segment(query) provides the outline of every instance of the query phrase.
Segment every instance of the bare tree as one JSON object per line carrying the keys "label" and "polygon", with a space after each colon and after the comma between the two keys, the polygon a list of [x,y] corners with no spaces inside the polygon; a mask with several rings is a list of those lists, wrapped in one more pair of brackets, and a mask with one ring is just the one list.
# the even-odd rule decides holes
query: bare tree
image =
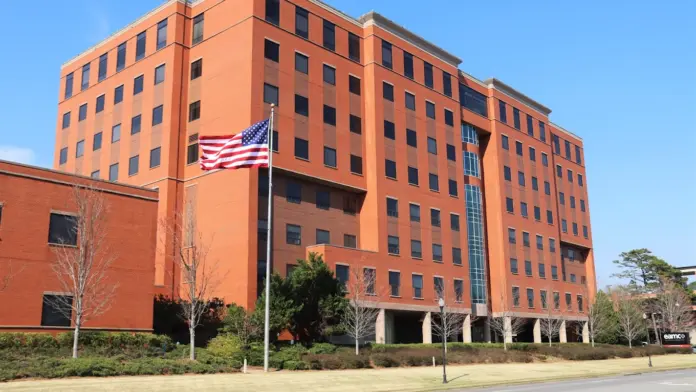
{"label": "bare tree", "polygon": [[[610,314],[614,311],[613,305],[608,295],[600,292],[595,295],[592,301],[588,301],[587,315],[588,319],[588,333],[592,347],[595,348],[595,341],[596,337],[609,331],[609,329],[613,329],[610,318]],[[586,296],[587,299],[587,290],[585,290]]]}
{"label": "bare tree", "polygon": [[19,274],[24,270],[24,266],[18,267],[14,264],[12,260],[4,262],[6,266],[4,272],[0,273],[0,292],[1,292],[8,288],[12,280]]}
{"label": "bare tree", "polygon": [[628,341],[630,349],[632,347],[632,342],[644,333],[646,328],[642,304],[641,301],[631,296],[628,292],[622,291],[616,292],[616,306],[619,323],[619,334]]}
{"label": "bare tree", "polygon": [[656,298],[652,301],[654,313],[659,314],[663,330],[671,332],[680,332],[693,327],[695,320],[692,308],[691,299],[683,287],[663,278],[660,290],[656,294]]}
{"label": "bare tree", "polygon": [[515,304],[519,302],[519,294],[513,294],[510,302],[509,303],[502,292],[501,295],[501,311],[493,315],[489,320],[490,328],[498,335],[502,336],[504,345],[504,350],[507,351],[507,341],[509,336],[510,341],[513,336],[523,331],[525,326],[525,321],[523,318],[517,317],[511,304]]}
{"label": "bare tree", "polygon": [[448,295],[443,279],[443,285],[439,285],[435,287],[436,301],[442,298],[444,302],[444,305],[437,318],[431,318],[432,328],[432,334],[441,338],[444,343],[445,351],[447,353],[447,343],[449,339],[454,338],[456,339],[463,329],[463,324],[467,314],[451,311],[454,309],[448,305],[456,301]]}
{"label": "bare tree", "polygon": [[174,251],[173,260],[177,267],[176,271],[181,274],[181,286],[178,294],[183,301],[181,317],[188,323],[190,337],[190,360],[195,360],[195,330],[200,324],[202,316],[209,308],[208,303],[221,278],[217,272],[217,263],[207,259],[210,249],[210,242],[204,238],[203,233],[197,230],[194,200],[188,200],[184,205],[183,212],[175,214],[170,220],[161,222],[172,241]]}
{"label": "bare tree", "polygon": [[360,340],[372,335],[376,333],[376,320],[380,312],[377,300],[385,294],[386,290],[382,289],[378,289],[375,270],[370,268],[357,267],[351,269],[351,275],[347,282],[346,291],[346,297],[349,302],[344,312],[342,323],[347,335],[351,337],[355,340],[355,355],[359,355],[359,348]]}
{"label": "bare tree", "polygon": [[75,186],[72,193],[72,197],[76,212],[67,222],[70,226],[64,238],[53,239],[61,246],[52,247],[55,258],[52,268],[56,276],[63,295],[55,295],[52,300],[56,310],[65,317],[72,319],[74,329],[73,340],[72,357],[77,359],[79,334],[83,324],[93,317],[100,315],[109,309],[119,283],[110,280],[108,275],[110,268],[116,257],[107,244],[108,233],[106,226],[108,206],[102,191],[93,187]]}
{"label": "bare tree", "polygon": [[553,339],[559,336],[561,327],[563,326],[563,315],[562,311],[554,306],[550,306],[548,299],[548,293],[554,293],[551,288],[546,290],[547,295],[546,298],[542,298],[542,309],[545,311],[540,319],[540,326],[541,332],[547,339],[549,346],[552,346]]}

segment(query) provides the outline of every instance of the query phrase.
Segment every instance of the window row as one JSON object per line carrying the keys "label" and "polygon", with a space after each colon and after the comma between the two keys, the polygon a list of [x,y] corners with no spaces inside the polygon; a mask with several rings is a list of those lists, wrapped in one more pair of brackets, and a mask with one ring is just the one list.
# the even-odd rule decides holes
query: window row
{"label": "window row", "polygon": [[[157,24],[156,39],[156,50],[158,51],[167,46],[167,32],[168,20],[164,19]],[[144,58],[146,53],[147,31],[143,31],[136,36],[135,62]],[[126,65],[127,42],[123,42],[116,48],[116,72],[123,70]],[[108,72],[108,60],[109,52],[103,54],[99,57],[98,64],[97,82],[102,82],[107,76]],[[90,81],[91,63],[86,63],[81,69],[81,74],[80,91],[86,90],[90,85]],[[65,77],[64,95],[64,99],[72,98],[73,92],[74,73],[70,73]]]}
{"label": "window row", "polygon": [[[292,245],[302,245],[302,226],[293,224],[286,224],[286,243]],[[313,244],[331,244],[331,234],[329,230],[326,230],[317,228],[315,231],[315,240]],[[357,248],[357,236],[350,234],[344,234],[342,246],[349,248]]]}
{"label": "window row", "polygon": [[[563,175],[563,169],[561,165],[557,163],[556,168],[556,175],[559,181],[563,180],[564,176]],[[567,175],[566,177],[568,182],[572,184],[574,179],[573,172],[571,169],[567,169],[566,173]],[[578,173],[577,174],[577,182],[580,187],[584,187],[584,179],[582,174]]]}
{"label": "window row", "polygon": [[[399,217],[399,211],[398,200],[394,198],[388,197],[386,199],[386,204],[387,216],[397,218]],[[421,222],[421,208],[419,204],[415,203],[409,203],[409,218],[410,222]],[[441,213],[440,209],[434,208],[430,208],[430,223],[432,227],[441,227]],[[460,215],[456,213],[450,213],[450,229],[453,231],[460,231]]]}
{"label": "window row", "polygon": [[[566,219],[561,219],[561,229],[563,233],[568,233],[568,224]],[[579,236],[578,224],[576,222],[572,222],[572,232],[574,236]],[[589,234],[588,227],[585,225],[582,226],[583,237],[587,239],[589,238]]]}
{"label": "window row", "polygon": [[[503,133],[501,136],[501,146],[503,150],[509,151],[510,147],[509,137]],[[517,140],[515,143],[515,150],[517,155],[524,158],[524,147],[521,141]],[[536,149],[530,146],[528,149],[529,158],[531,162],[537,162],[536,153]],[[543,167],[548,167],[549,163],[548,154],[541,152],[541,159]]]}
{"label": "window row", "polygon": [[[286,183],[285,195],[286,201],[290,203],[299,204],[303,202],[303,194],[302,184],[293,181]],[[317,209],[329,210],[334,204],[335,194],[328,190],[317,190],[315,193],[315,204]],[[355,215],[357,211],[357,203],[355,198],[345,197],[344,195],[343,200],[343,205],[342,207],[345,214]],[[267,179],[264,183],[260,178],[260,182],[265,188],[260,190],[260,195],[266,195],[268,191],[267,186]]]}
{"label": "window row", "polygon": [[[400,240],[399,236],[393,236],[389,235],[387,239],[387,250],[390,255],[401,255]],[[422,241],[415,239],[410,239],[410,254],[412,258],[419,259],[423,259]],[[443,248],[442,244],[434,243],[432,245],[432,261],[441,263],[444,262],[443,257]],[[455,265],[462,265],[462,249],[457,247],[452,247],[451,251],[452,263]]]}
{"label": "window row", "polygon": [[[510,266],[510,272],[514,275],[518,275],[519,271],[518,260],[515,258],[510,258],[509,262]],[[527,277],[533,277],[533,265],[531,260],[525,260],[524,265],[524,272]],[[541,262],[537,264],[538,277],[542,279],[546,279],[546,264]],[[551,280],[558,280],[558,267],[554,265],[551,265]]]}
{"label": "window row", "polygon": [[[381,63],[384,67],[393,70],[393,45],[387,41],[382,39],[381,52],[382,56]],[[409,79],[416,80],[414,73],[414,55],[404,50],[403,53],[403,75]],[[431,89],[434,89],[434,69],[433,65],[423,60],[423,73],[422,84]],[[452,75],[444,71],[441,71],[442,83],[443,88],[442,93],[451,98],[452,96]]]}
{"label": "window row", "polygon": [[[508,228],[508,242],[511,244],[516,244],[516,228]],[[544,240],[542,235],[536,234],[536,248],[539,250],[544,250]],[[524,247],[531,247],[530,234],[529,232],[523,231],[523,243]],[[556,252],[556,241],[553,237],[548,239],[549,250],[552,254]]]}
{"label": "window row", "polygon": [[[547,138],[546,134],[545,123],[540,120],[535,121],[535,120],[530,114],[525,114],[526,118],[526,132],[529,136],[534,137],[538,134],[538,139],[543,142],[546,142]],[[498,100],[499,120],[503,123],[508,124],[507,109],[507,103],[501,100]],[[521,113],[518,108],[512,107],[513,117],[513,124],[514,128],[520,131],[522,126]],[[534,124],[537,123],[537,131],[536,134]]]}
{"label": "window row", "polygon": [[[515,214],[515,203],[513,199],[509,197],[506,197],[505,202],[505,207],[507,212],[511,214]],[[529,214],[527,202],[520,202],[519,208],[520,214],[523,218],[528,218]],[[541,210],[539,206],[534,206],[534,219],[539,222],[542,222]],[[551,225],[554,223],[553,214],[552,210],[546,209],[546,220],[547,224]]]}
{"label": "window row", "polygon": [[582,165],[582,156],[581,147],[573,144],[567,140],[563,140],[564,144],[564,155],[562,155],[561,150],[561,140],[559,136],[554,134],[552,138],[553,151],[555,155],[564,156],[568,161],[573,161],[572,154],[574,150],[575,156],[575,163]]}
{"label": "window row", "polygon": [[[536,307],[535,292],[534,288],[527,288],[526,291],[527,307],[531,309]],[[512,293],[512,304],[515,308],[520,307],[521,299],[520,288],[517,286],[513,286],[511,291]],[[549,298],[547,298],[548,294],[548,290],[539,290],[539,300],[542,309],[547,309],[550,304],[548,302]],[[553,299],[553,309],[560,310],[561,304],[560,293],[556,291],[552,291]],[[565,302],[566,310],[571,311],[573,310],[573,306],[572,293],[565,293]],[[584,312],[583,296],[577,293],[576,297],[577,311],[580,312]]]}

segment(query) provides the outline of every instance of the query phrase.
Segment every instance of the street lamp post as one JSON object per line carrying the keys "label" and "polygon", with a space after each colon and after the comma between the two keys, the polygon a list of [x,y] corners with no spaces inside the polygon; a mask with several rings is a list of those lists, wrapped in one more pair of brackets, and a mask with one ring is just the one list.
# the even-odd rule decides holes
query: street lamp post
{"label": "street lamp post", "polygon": [[649,363],[649,367],[651,368],[653,367],[651,358],[649,344],[650,346],[649,326],[647,322],[648,315],[644,313],[643,317],[646,321],[645,325],[646,327],[646,331],[647,343],[646,350],[648,355]]}
{"label": "street lamp post", "polygon": [[443,333],[442,334],[442,344],[443,366],[443,384],[447,384],[446,367],[446,361],[447,363],[446,355],[445,342],[447,338],[446,326],[444,325],[445,321],[444,309],[445,303],[444,298],[439,298],[438,303],[440,309],[440,313]]}

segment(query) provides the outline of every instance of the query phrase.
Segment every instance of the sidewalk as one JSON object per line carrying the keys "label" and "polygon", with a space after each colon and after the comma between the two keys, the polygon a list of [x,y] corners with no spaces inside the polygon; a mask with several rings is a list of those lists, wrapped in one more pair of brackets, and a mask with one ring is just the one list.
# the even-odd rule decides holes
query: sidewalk
{"label": "sidewalk", "polygon": [[[442,367],[423,367],[388,369],[353,370],[335,371],[274,372],[267,375],[262,373],[215,375],[167,376],[97,378],[81,378],[56,380],[20,381],[0,384],[0,391],[24,392],[51,391],[94,391],[107,392],[148,391],[177,392],[204,391],[208,392],[229,391],[273,392],[277,391],[300,392],[319,391],[323,392],[346,391],[419,391],[519,383],[570,378],[580,378],[651,371],[647,364],[647,358],[632,358],[595,361],[518,364],[498,364],[451,366],[446,369],[450,383],[445,386],[441,385]],[[670,355],[653,357],[653,370],[696,368],[696,355]]]}

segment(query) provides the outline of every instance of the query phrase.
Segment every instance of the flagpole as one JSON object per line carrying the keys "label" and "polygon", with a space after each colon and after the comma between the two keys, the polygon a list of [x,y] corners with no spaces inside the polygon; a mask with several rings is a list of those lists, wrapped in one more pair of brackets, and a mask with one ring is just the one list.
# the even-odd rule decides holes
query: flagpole
{"label": "flagpole", "polygon": [[265,312],[264,335],[264,372],[268,372],[269,364],[269,337],[270,332],[269,328],[270,308],[271,251],[272,233],[272,183],[273,139],[274,111],[274,104],[271,104],[271,110],[269,122],[268,136],[269,148],[268,177],[268,201],[267,224],[267,241],[266,264],[265,297]]}

